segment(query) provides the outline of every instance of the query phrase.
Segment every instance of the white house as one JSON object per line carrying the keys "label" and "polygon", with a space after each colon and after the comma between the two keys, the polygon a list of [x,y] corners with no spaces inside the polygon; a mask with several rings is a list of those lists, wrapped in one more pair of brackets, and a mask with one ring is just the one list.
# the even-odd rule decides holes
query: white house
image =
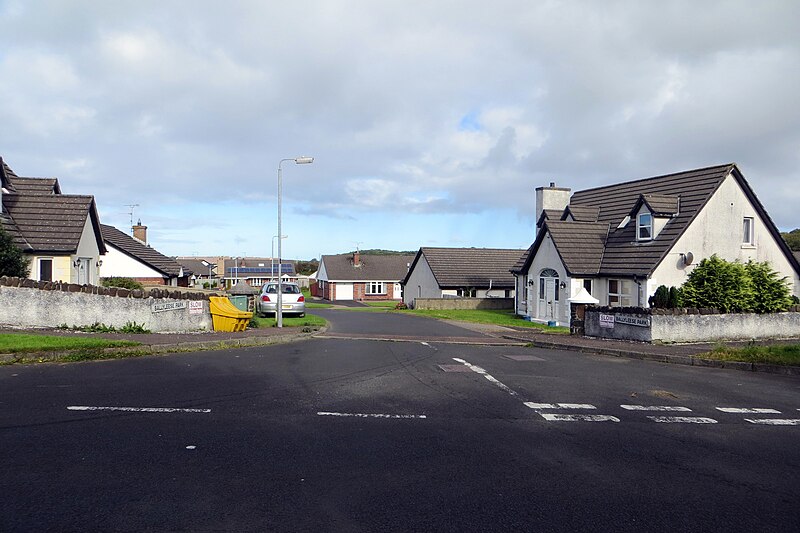
{"label": "white house", "polygon": [[514,276],[509,272],[525,251],[517,249],[455,248],[421,247],[417,253],[402,283],[404,287],[403,302],[412,307],[416,298],[474,297],[479,298],[512,298],[514,294]]}
{"label": "white house", "polygon": [[729,261],[766,261],[790,283],[794,294],[800,294],[800,265],[737,166],[726,164],[580,191],[570,195],[568,189],[551,186],[536,188],[538,230],[536,240],[512,270],[516,278],[516,313],[541,321],[569,322],[569,298],[584,288],[603,305],[645,307],[658,286],[681,286],[699,261],[714,254]]}
{"label": "white house", "polygon": [[0,224],[30,261],[29,278],[41,281],[57,281],[80,284],[98,284],[101,261],[106,250],[101,233],[99,219],[93,195],[62,195],[58,180],[54,178],[41,178],[19,177],[0,159]]}
{"label": "white house", "polygon": [[108,251],[100,266],[101,277],[122,277],[131,278],[144,284],[188,287],[191,273],[175,260],[164,255],[147,245],[146,226],[142,226],[140,221],[138,225],[133,226],[134,236],[130,236],[114,227],[107,225],[101,225],[103,237]]}

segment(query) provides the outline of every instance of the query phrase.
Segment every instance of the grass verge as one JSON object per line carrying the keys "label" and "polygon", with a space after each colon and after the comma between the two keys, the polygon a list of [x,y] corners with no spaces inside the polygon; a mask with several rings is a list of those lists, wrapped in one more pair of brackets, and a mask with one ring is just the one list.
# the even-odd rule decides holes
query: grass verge
{"label": "grass verge", "polygon": [[[326,325],[327,321],[323,318],[319,316],[307,313],[304,317],[283,316],[283,325],[287,327],[321,327]],[[261,318],[263,317],[254,316],[251,320],[251,324],[258,328],[265,328],[276,327],[277,323],[277,319],[274,317]]]}
{"label": "grass verge", "polygon": [[800,366],[800,344],[787,344],[783,345],[754,345],[743,347],[731,347],[722,345],[718,346],[713,350],[700,356],[714,359],[728,361],[738,361],[754,363],[781,365],[793,365]]}
{"label": "grass verge", "polygon": [[332,308],[333,306],[332,304],[320,303],[306,301],[305,307],[308,309],[315,309],[313,308],[321,309]]}
{"label": "grass verge", "polygon": [[405,310],[398,312],[430,317],[434,318],[488,324],[511,327],[521,327],[537,329],[550,333],[565,334],[569,334],[569,328],[563,327],[550,327],[545,324],[536,323],[523,320],[516,315],[512,311],[500,310]]}
{"label": "grass verge", "polygon": [[51,336],[47,335],[24,334],[5,333],[0,335],[0,353],[31,353],[49,351],[94,350],[100,350],[108,348],[139,345],[140,343],[132,341],[101,339],[103,338],[81,337]]}

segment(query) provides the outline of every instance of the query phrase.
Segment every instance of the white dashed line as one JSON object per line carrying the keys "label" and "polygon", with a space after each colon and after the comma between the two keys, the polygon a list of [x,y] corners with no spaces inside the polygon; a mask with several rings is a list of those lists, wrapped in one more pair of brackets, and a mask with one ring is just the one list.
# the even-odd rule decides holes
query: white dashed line
{"label": "white dashed line", "polygon": [[800,425],[800,419],[746,419],[745,420],[753,424],[764,425]]}
{"label": "white dashed line", "polygon": [[710,418],[700,417],[681,417],[659,416],[648,416],[647,418],[659,423],[684,423],[707,424],[715,424],[718,422],[715,420]]}
{"label": "white dashed line", "polygon": [[317,412],[317,415],[322,416],[347,417],[368,418],[398,419],[426,419],[427,415],[420,415],[388,414],[357,413],[324,412]]}
{"label": "white dashed line", "polygon": [[777,410],[768,408],[740,408],[720,407],[716,407],[717,410],[728,413],[755,414],[781,414],[781,412]]}
{"label": "white dashed line", "polygon": [[620,422],[620,420],[616,417],[608,415],[597,415],[575,414],[545,413],[539,413],[545,420],[552,421],[563,421],[574,422],[578,421],[595,422]]}
{"label": "white dashed line", "polygon": [[587,404],[561,403],[552,403],[554,404],[544,403],[524,402],[524,405],[532,409],[538,410],[553,409],[596,409],[595,405]]}
{"label": "white dashed line", "polygon": [[632,405],[620,405],[620,407],[627,410],[636,411],[656,411],[691,412],[690,408],[679,406],[654,406]]}
{"label": "white dashed line", "polygon": [[489,381],[493,384],[498,387],[502,390],[513,396],[517,396],[517,392],[511,389],[507,386],[486,372],[486,370],[478,366],[472,364],[462,359],[458,358],[453,358],[453,360],[462,364],[466,366],[471,370],[476,373],[482,375]]}
{"label": "white dashed line", "polygon": [[136,412],[172,413],[178,412],[191,413],[210,413],[211,409],[170,408],[160,407],[123,407],[101,406],[67,406],[67,410],[80,411],[113,411]]}

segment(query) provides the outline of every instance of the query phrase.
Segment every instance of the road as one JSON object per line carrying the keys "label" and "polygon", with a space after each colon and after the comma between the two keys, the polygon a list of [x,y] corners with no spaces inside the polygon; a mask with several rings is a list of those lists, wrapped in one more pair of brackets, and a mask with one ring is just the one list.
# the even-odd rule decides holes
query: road
{"label": "road", "polygon": [[[417,342],[387,342],[325,337],[288,345],[88,363],[0,367],[0,454],[1,531],[793,531],[800,530],[800,425],[800,381],[795,378],[681,366],[521,347],[449,344],[427,334]],[[391,334],[395,316],[329,311],[334,331],[358,333],[360,320]],[[443,329],[442,338],[475,336],[474,332]],[[436,333],[437,322],[419,325]]]}

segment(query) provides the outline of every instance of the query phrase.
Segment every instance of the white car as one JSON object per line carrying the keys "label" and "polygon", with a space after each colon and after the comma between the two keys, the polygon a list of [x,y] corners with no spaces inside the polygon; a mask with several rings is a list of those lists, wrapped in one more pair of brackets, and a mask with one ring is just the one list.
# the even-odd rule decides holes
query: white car
{"label": "white car", "polygon": [[[295,283],[282,283],[282,311],[284,315],[290,314],[302,317],[305,315],[305,299],[299,286]],[[256,310],[259,316],[265,317],[267,314],[276,314],[278,295],[278,282],[267,282],[262,288],[258,299],[256,303]]]}

